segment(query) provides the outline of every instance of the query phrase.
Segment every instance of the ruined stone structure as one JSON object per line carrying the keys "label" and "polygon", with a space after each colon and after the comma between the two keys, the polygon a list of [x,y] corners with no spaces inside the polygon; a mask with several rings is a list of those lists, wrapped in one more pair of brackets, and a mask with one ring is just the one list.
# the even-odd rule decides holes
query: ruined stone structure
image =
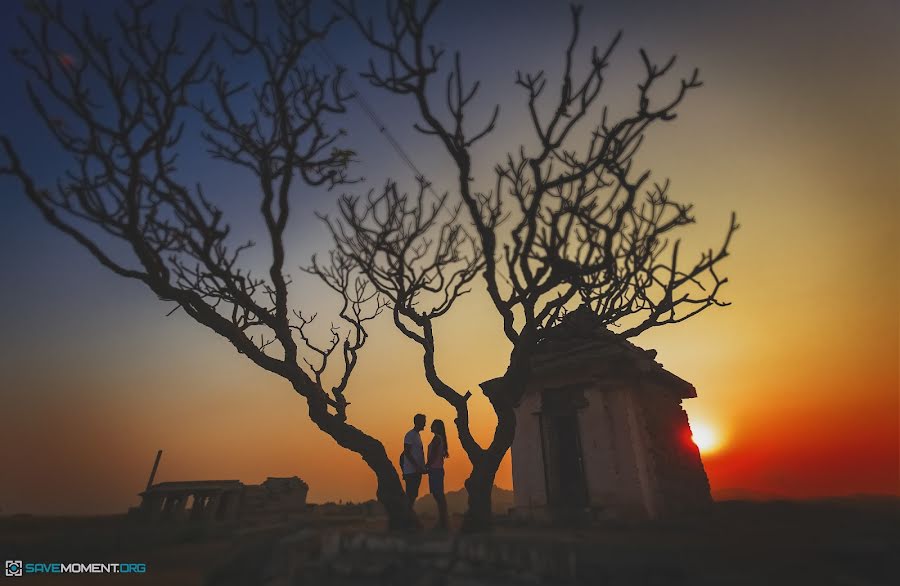
{"label": "ruined stone structure", "polygon": [[282,519],[305,511],[308,485],[295,476],[284,478],[270,478],[258,485],[245,485],[237,480],[215,480],[164,482],[152,485],[140,494],[142,501],[140,506],[132,510],[131,514],[152,521],[209,521],[213,522],[243,520],[257,521],[271,519]]}
{"label": "ruined stone structure", "polygon": [[687,416],[681,406],[681,400],[697,396],[694,386],[666,370],[655,360],[656,352],[643,350],[606,329],[589,310],[579,309],[566,316],[559,325],[549,331],[533,361],[532,381],[517,411],[517,431],[511,451],[516,514],[532,517],[544,517],[558,514],[591,512],[596,516],[653,518],[703,509],[712,502],[707,477],[696,445],[692,441]]}

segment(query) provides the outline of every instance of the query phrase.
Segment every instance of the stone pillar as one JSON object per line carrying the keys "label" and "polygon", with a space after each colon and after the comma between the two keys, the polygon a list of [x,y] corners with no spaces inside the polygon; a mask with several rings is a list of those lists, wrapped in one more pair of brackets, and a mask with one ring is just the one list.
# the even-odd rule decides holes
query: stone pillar
{"label": "stone pillar", "polygon": [[208,521],[214,521],[216,517],[216,513],[219,505],[221,501],[221,493],[215,493],[209,497],[208,501],[205,507],[204,515],[204,519]]}
{"label": "stone pillar", "polygon": [[169,494],[164,497],[165,499],[162,509],[161,516],[163,519],[167,519],[171,518],[176,498],[173,494]]}
{"label": "stone pillar", "polygon": [[626,392],[625,396],[628,421],[631,437],[631,441],[637,469],[642,501],[647,516],[651,519],[657,518],[658,514],[657,502],[658,498],[656,482],[652,472],[645,434],[646,423],[635,396],[636,391]]}
{"label": "stone pillar", "polygon": [[584,468],[590,506],[601,508],[606,507],[616,501],[620,474],[612,407],[607,393],[595,387],[588,387],[585,393],[589,405],[578,413],[581,435]]}
{"label": "stone pillar", "polygon": [[547,503],[541,425],[538,413],[540,409],[540,395],[535,392],[529,392],[516,409],[517,423],[516,434],[511,448],[513,484],[516,509],[531,515],[535,508],[544,508]]}
{"label": "stone pillar", "polygon": [[204,507],[204,503],[207,498],[203,495],[194,493],[194,502],[191,509],[190,514],[190,520],[198,520],[203,518]]}
{"label": "stone pillar", "polygon": [[175,498],[177,499],[174,505],[172,517],[176,520],[181,521],[185,518],[184,517],[185,508],[188,496],[187,494],[180,494]]}

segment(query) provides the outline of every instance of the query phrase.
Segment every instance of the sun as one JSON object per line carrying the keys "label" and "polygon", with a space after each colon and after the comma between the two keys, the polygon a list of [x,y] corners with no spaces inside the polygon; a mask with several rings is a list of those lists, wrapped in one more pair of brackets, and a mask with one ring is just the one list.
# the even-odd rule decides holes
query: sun
{"label": "sun", "polygon": [[692,440],[697,446],[699,450],[702,454],[707,454],[716,451],[720,446],[721,442],[720,437],[715,429],[703,422],[692,422],[690,425],[692,433]]}

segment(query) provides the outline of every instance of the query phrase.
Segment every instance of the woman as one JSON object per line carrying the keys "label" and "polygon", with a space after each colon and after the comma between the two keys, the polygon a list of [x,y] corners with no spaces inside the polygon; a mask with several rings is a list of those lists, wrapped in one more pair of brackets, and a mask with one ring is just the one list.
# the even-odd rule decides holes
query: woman
{"label": "woman", "polygon": [[445,426],[442,420],[435,419],[430,427],[434,436],[428,446],[426,468],[428,473],[429,489],[437,504],[439,515],[438,529],[448,529],[448,518],[447,505],[444,490],[444,459],[449,456],[447,445]]}

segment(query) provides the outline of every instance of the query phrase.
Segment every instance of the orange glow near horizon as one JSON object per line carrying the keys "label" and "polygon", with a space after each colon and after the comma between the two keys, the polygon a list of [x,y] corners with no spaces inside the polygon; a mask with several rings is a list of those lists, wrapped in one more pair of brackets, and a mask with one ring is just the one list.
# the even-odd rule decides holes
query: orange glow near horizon
{"label": "orange glow near horizon", "polygon": [[723,441],[720,433],[713,427],[701,421],[691,422],[692,440],[698,448],[701,454],[705,455],[716,452],[721,448]]}

